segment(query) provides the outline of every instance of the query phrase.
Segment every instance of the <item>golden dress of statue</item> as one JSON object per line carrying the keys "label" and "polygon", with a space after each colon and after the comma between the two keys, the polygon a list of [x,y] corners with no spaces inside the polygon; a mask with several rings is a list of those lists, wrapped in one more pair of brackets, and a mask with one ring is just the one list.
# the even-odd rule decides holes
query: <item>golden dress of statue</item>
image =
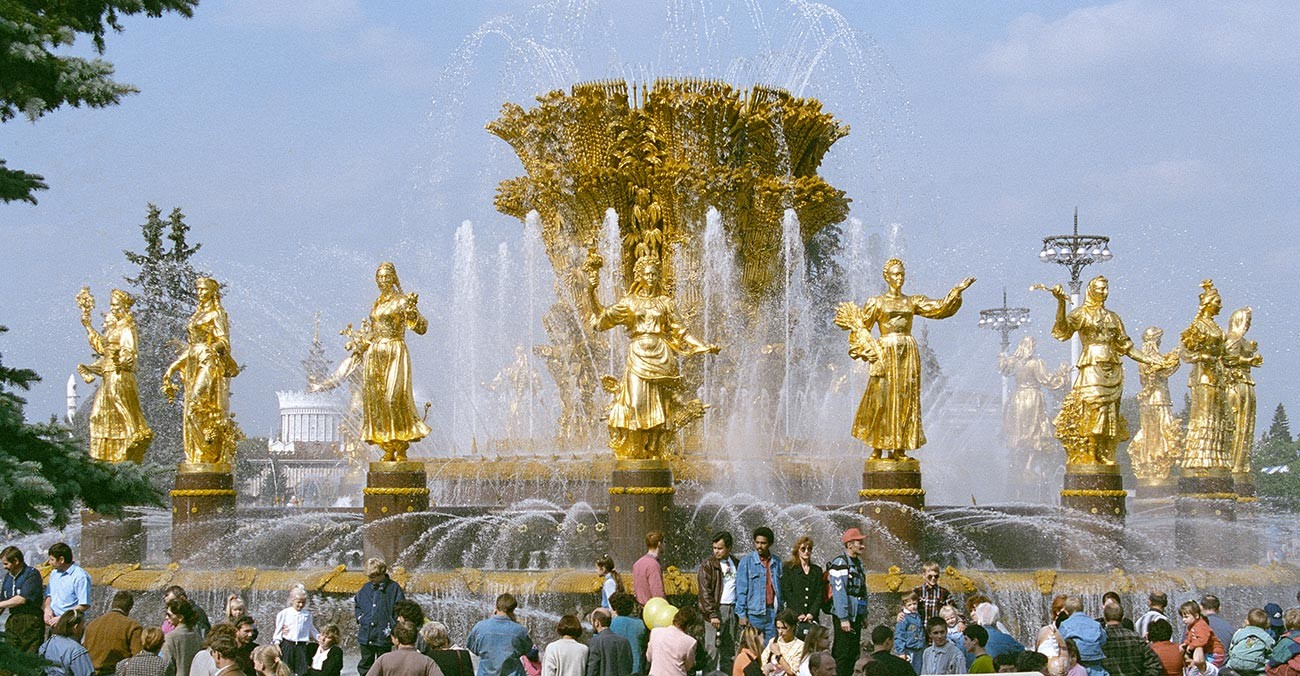
{"label": "golden dress of statue", "polygon": [[1203,291],[1200,295],[1198,313],[1189,327],[1181,334],[1182,360],[1192,364],[1189,381],[1191,403],[1186,440],[1186,448],[1182,466],[1186,470],[1203,471],[1211,469],[1225,469],[1229,467],[1227,422],[1226,418],[1227,390],[1223,369],[1225,334],[1214,318],[1222,309],[1222,299],[1212,281],[1207,279],[1201,283]]}
{"label": "golden dress of statue", "polygon": [[[962,292],[974,282],[975,278],[967,278],[952,288],[945,298],[936,300],[922,295],[904,295],[905,267],[900,259],[891,259],[884,264],[883,276],[888,286],[886,293],[871,298],[860,308],[851,302],[841,303],[836,309],[835,324],[849,331],[849,355],[870,362],[868,384],[856,413],[851,434],[873,448],[871,460],[881,460],[885,451],[889,452],[889,461],[907,460],[906,451],[922,447],[926,442],[921,419],[921,362],[916,340],[910,335],[914,316],[941,319],[953,316],[961,306]],[[872,326],[878,327],[880,335],[878,340],[871,333]]]}
{"label": "golden dress of statue", "polygon": [[1055,438],[1052,430],[1043,389],[1061,390],[1067,380],[1064,372],[1049,373],[1043,360],[1034,354],[1035,342],[1033,336],[1024,336],[1013,355],[999,355],[999,372],[1014,379],[1015,388],[1004,409],[1003,428],[1006,445],[1025,459],[1025,472],[1031,472],[1035,461],[1041,461],[1055,446]]}
{"label": "golden dress of statue", "polygon": [[485,388],[492,392],[504,395],[507,413],[504,426],[504,441],[516,443],[526,440],[530,432],[528,425],[528,408],[531,400],[538,399],[542,388],[541,376],[532,366],[528,353],[524,345],[520,344],[515,347],[515,360],[499,371],[492,381],[484,384]]}
{"label": "golden dress of statue", "polygon": [[219,284],[211,278],[201,277],[197,281],[198,306],[187,323],[187,344],[183,352],[163,373],[162,390],[172,402],[178,389],[172,377],[179,372],[184,387],[183,444],[186,464],[194,465],[232,462],[237,442],[244,437],[229,411],[229,380],[239,374],[239,368],[230,353],[228,316],[221,304]]}
{"label": "golden dress of statue", "polygon": [[1250,369],[1263,365],[1263,357],[1258,352],[1258,342],[1244,338],[1251,325],[1252,310],[1248,307],[1234,311],[1230,318],[1228,335],[1225,344],[1224,366],[1227,383],[1227,403],[1232,429],[1232,438],[1230,446],[1232,473],[1251,473],[1251,461],[1250,454],[1253,446],[1256,415],[1255,385]]}
{"label": "golden dress of statue", "polygon": [[1067,313],[1068,298],[1059,284],[1047,289],[1039,284],[1030,288],[1050,290],[1058,304],[1052,335],[1059,341],[1069,341],[1077,332],[1081,343],[1081,352],[1076,366],[1078,373],[1054,423],[1067,456],[1067,464],[1084,465],[1114,465],[1117,444],[1129,438],[1127,423],[1120,412],[1123,378],[1122,356],[1127,356],[1137,362],[1152,365],[1160,364],[1138,350],[1127,334],[1119,315],[1104,307],[1109,293],[1108,279],[1099,275],[1089,282],[1082,305]]}
{"label": "golden dress of statue", "polygon": [[353,353],[361,353],[363,416],[361,439],[384,450],[384,462],[404,462],[409,445],[426,437],[431,431],[417,411],[414,399],[411,361],[404,337],[408,328],[419,336],[427,331],[428,323],[418,310],[418,293],[403,294],[393,263],[384,262],[377,268],[376,281],[381,296],[373,303],[364,335],[352,336]]}
{"label": "golden dress of statue", "polygon": [[1143,333],[1143,353],[1153,361],[1162,362],[1158,366],[1139,364],[1140,389],[1138,396],[1140,427],[1128,449],[1136,479],[1146,482],[1160,482],[1169,478],[1172,467],[1181,460],[1183,443],[1182,421],[1174,416],[1168,381],[1179,367],[1179,357],[1177,349],[1165,354],[1160,353],[1163,330],[1157,327],[1149,327]]}
{"label": "golden dress of statue", "polygon": [[92,383],[97,376],[102,382],[94,396],[90,416],[90,457],[106,462],[141,461],[154,436],[145,419],[141,408],[135,372],[138,354],[136,325],[131,310],[134,300],[130,294],[115,288],[111,291],[109,312],[104,317],[103,331],[96,331],[91,324],[91,312],[95,304],[88,288],[84,287],[75,299],[82,312],[81,317],[91,348],[100,357],[94,363],[79,365],[77,370],[85,382]]}
{"label": "golden dress of statue", "polygon": [[614,395],[608,410],[609,445],[619,459],[662,459],[669,452],[674,432],[704,413],[704,405],[698,399],[683,403],[679,387],[680,375],[678,355],[717,354],[721,348],[715,344],[706,344],[688,333],[677,311],[673,299],[661,290],[661,269],[658,257],[646,256],[636,261],[633,282],[626,295],[612,306],[601,306],[596,293],[603,260],[593,251],[589,251],[584,269],[587,273],[588,300],[592,308],[591,323],[596,330],[603,331],[622,325],[629,338],[628,354],[621,380],[606,375],[601,384]]}

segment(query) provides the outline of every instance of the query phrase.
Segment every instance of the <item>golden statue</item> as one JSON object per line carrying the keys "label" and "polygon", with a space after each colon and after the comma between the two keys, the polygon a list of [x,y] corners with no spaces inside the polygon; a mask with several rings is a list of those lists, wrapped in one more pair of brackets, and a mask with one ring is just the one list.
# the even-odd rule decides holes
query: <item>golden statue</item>
{"label": "golden statue", "polygon": [[376,282],[380,293],[361,332],[349,335],[348,348],[352,354],[337,370],[331,381],[341,380],[340,375],[355,369],[359,361],[361,372],[363,409],[362,440],[383,450],[383,462],[404,462],[409,445],[426,437],[431,431],[417,411],[414,399],[411,363],[404,336],[408,328],[418,335],[426,334],[428,323],[418,309],[418,293],[403,294],[394,265],[390,262],[382,262],[377,269]]}
{"label": "golden statue", "polygon": [[656,256],[639,258],[634,267],[634,280],[626,295],[614,305],[602,306],[597,297],[602,258],[590,249],[583,269],[587,274],[588,300],[592,309],[590,321],[595,330],[604,331],[622,325],[630,338],[625,368],[621,380],[606,375],[602,380],[605,389],[614,395],[608,410],[609,444],[618,459],[662,459],[669,452],[675,431],[703,414],[705,407],[698,399],[682,402],[679,389],[680,373],[678,355],[717,354],[721,348],[715,344],[706,344],[688,333],[679,316],[673,299],[662,291],[660,263]]}
{"label": "golden statue", "polygon": [[1191,403],[1186,441],[1186,449],[1182,467],[1195,473],[1203,473],[1212,469],[1227,469],[1229,465],[1226,411],[1226,385],[1223,372],[1225,334],[1214,318],[1222,309],[1222,299],[1212,281],[1207,279],[1201,283],[1203,290],[1199,297],[1199,310],[1193,322],[1181,335],[1182,359],[1192,365],[1189,381]]}
{"label": "golden statue", "polygon": [[1067,456],[1067,465],[1114,465],[1117,444],[1129,438],[1127,423],[1120,412],[1123,378],[1122,356],[1127,356],[1139,363],[1154,365],[1161,364],[1138,350],[1127,335],[1120,316],[1104,306],[1109,294],[1108,280],[1101,275],[1089,281],[1082,306],[1067,312],[1068,297],[1059,284],[1049,288],[1035,284],[1031,290],[1049,290],[1059,303],[1051,335],[1061,341],[1069,341],[1076,332],[1081,340],[1081,353],[1077,363],[1077,376],[1054,423]]}
{"label": "golden statue", "polygon": [[173,401],[178,389],[172,378],[178,371],[185,389],[183,421],[183,443],[186,465],[227,464],[233,460],[236,445],[243,435],[229,411],[229,379],[237,376],[240,370],[230,353],[228,316],[221,304],[219,284],[211,278],[201,277],[196,282],[198,305],[187,324],[187,344],[183,352],[163,373],[162,389],[169,401]]}
{"label": "golden statue", "polygon": [[1160,366],[1138,364],[1141,387],[1138,396],[1140,427],[1128,449],[1136,478],[1142,482],[1159,483],[1169,478],[1172,467],[1181,459],[1183,443],[1182,421],[1174,416],[1168,381],[1179,367],[1179,355],[1177,349],[1162,355],[1160,351],[1164,331],[1157,327],[1149,327],[1143,333],[1143,353],[1153,361],[1162,362]]}
{"label": "golden statue", "polygon": [[1035,476],[1034,465],[1043,463],[1056,445],[1042,388],[1059,390],[1065,385],[1068,365],[1061,372],[1049,373],[1043,360],[1034,354],[1035,342],[1033,336],[1024,336],[1013,355],[999,355],[999,372],[1015,380],[1015,391],[1008,400],[1004,411],[1003,430],[1007,447],[1025,459],[1024,470],[1027,476]]}
{"label": "golden statue", "polygon": [[[904,295],[901,290],[906,276],[903,262],[895,258],[885,262],[882,275],[889,289],[883,295],[872,297],[860,308],[850,302],[841,303],[836,309],[835,324],[849,331],[849,356],[870,362],[868,384],[856,413],[851,434],[874,448],[870,460],[883,460],[882,453],[888,451],[890,461],[907,461],[906,451],[922,447],[926,442],[922,427],[920,396],[920,353],[911,332],[914,316],[941,319],[953,316],[961,306],[961,293],[976,280],[971,276],[960,282],[941,301],[921,295]],[[872,326],[877,326],[880,333],[878,341],[871,333]]]}
{"label": "golden statue", "polygon": [[529,442],[528,407],[531,401],[540,399],[542,387],[541,376],[532,366],[528,352],[523,344],[517,344],[515,350],[515,358],[513,362],[501,369],[491,381],[483,385],[487,390],[504,395],[507,413],[505,421],[503,441],[516,444]]}
{"label": "golden statue", "polygon": [[1224,366],[1227,383],[1227,405],[1232,427],[1231,454],[1231,467],[1234,474],[1250,473],[1252,469],[1250,454],[1253,446],[1256,415],[1255,385],[1250,369],[1263,365],[1263,357],[1258,352],[1258,342],[1244,338],[1251,325],[1252,309],[1248,307],[1234,311],[1230,318],[1228,335],[1225,344]]}
{"label": "golden statue", "polygon": [[348,411],[339,427],[344,438],[343,449],[350,465],[355,469],[360,468],[368,459],[368,450],[363,450],[361,439],[364,417],[364,385],[361,377],[364,358],[364,347],[368,342],[370,333],[369,320],[363,320],[359,331],[354,330],[352,324],[347,324],[338,334],[347,338],[344,348],[350,354],[324,379],[309,379],[308,391],[313,393],[332,390],[346,383],[348,387],[349,402]]}
{"label": "golden statue", "polygon": [[91,321],[91,312],[94,307],[94,299],[88,287],[83,287],[76,297],[91,348],[100,357],[93,364],[77,366],[78,372],[87,384],[99,377],[102,383],[94,396],[90,416],[90,457],[106,462],[141,462],[154,434],[144,418],[140,403],[135,372],[138,355],[136,325],[131,309],[135,299],[129,294],[116,288],[111,291],[109,311],[105,314],[102,332],[94,330]]}

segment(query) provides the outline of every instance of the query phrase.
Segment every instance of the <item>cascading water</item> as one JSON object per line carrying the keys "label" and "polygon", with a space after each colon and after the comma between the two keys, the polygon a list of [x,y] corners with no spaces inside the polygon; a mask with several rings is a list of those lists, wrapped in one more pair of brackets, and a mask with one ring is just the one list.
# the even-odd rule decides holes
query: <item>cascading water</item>
{"label": "cascading water", "polygon": [[480,283],[477,266],[473,224],[466,220],[456,229],[453,265],[453,300],[450,320],[457,326],[452,336],[455,359],[451,365],[453,385],[456,393],[451,399],[452,415],[452,442],[462,453],[470,451],[479,429],[479,403],[482,397],[478,367],[479,338],[478,323],[481,308]]}

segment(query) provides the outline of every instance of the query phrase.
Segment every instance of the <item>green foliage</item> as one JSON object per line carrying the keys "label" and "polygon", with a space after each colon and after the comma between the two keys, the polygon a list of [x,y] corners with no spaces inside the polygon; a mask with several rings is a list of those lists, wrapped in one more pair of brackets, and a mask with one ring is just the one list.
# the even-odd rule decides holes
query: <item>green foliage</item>
{"label": "green foliage", "polygon": [[[1285,508],[1295,509],[1300,508],[1300,461],[1300,443],[1292,439],[1284,407],[1280,403],[1275,411],[1271,428],[1261,439],[1254,451],[1252,461],[1256,478],[1256,488],[1258,496]],[[1284,466],[1291,468],[1286,472],[1263,473],[1266,468],[1278,468]]]}
{"label": "green foliage", "polygon": [[179,208],[173,209],[165,223],[157,206],[149,203],[147,217],[141,228],[145,246],[142,253],[124,251],[127,260],[138,267],[138,274],[126,279],[136,297],[134,309],[138,330],[137,378],[143,411],[155,433],[155,439],[146,455],[149,461],[170,467],[182,459],[182,406],[178,403],[168,403],[161,391],[162,374],[182,349],[188,319],[197,305],[195,284],[200,274],[190,261],[202,244],[190,245],[186,239],[190,228],[184,221],[184,215]]}
{"label": "green foliage", "polygon": [[26,402],[15,391],[29,389],[40,377],[32,370],[9,368],[0,363],[0,525],[17,532],[37,532],[47,527],[64,528],[79,505],[110,516],[121,515],[124,505],[161,505],[161,495],[151,484],[144,470],[132,463],[113,464],[96,461],[76,442],[68,429],[55,423],[29,424],[24,421],[23,409]]}
{"label": "green foliage", "polygon": [[1278,439],[1287,442],[1292,442],[1292,437],[1287,414],[1283,405],[1279,403],[1275,410],[1269,429],[1265,435],[1264,439]]}
{"label": "green foliage", "polygon": [[[97,53],[102,54],[105,48],[104,37],[109,30],[121,32],[120,18],[140,14],[155,18],[171,11],[190,18],[198,0],[79,0],[75,2],[60,2],[52,0],[0,0],[0,124],[21,115],[33,122],[46,114],[66,105],[100,108],[117,104],[122,97],[138,91],[135,87],[113,81],[113,65],[99,58],[81,58],[58,52],[74,44],[78,35],[91,35]],[[42,176],[8,168],[0,159],[0,202],[25,201],[35,204],[34,192],[48,188]]]}

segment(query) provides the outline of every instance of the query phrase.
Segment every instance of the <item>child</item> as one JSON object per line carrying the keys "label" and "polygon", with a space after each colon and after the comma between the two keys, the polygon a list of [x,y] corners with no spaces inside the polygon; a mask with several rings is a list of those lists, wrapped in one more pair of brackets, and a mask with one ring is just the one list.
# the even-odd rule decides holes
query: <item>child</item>
{"label": "child", "polygon": [[902,606],[894,632],[895,651],[900,656],[910,662],[914,671],[920,674],[922,652],[925,648],[925,632],[918,611],[919,595],[913,590],[902,597]]}
{"label": "child", "polygon": [[960,651],[968,669],[974,658],[966,651],[964,631],[966,627],[964,620],[955,607],[951,605],[945,605],[939,609],[938,616],[944,619],[948,627],[948,641]]}
{"label": "child", "polygon": [[280,650],[282,662],[287,665],[294,676],[303,676],[309,668],[316,649],[312,645],[318,642],[319,633],[314,624],[311,610],[306,609],[307,593],[303,585],[297,584],[289,591],[288,606],[277,614],[272,637],[273,642]]}
{"label": "child", "polygon": [[993,661],[986,650],[988,639],[988,632],[983,626],[975,624],[966,627],[963,633],[966,654],[973,656],[969,672],[973,674],[982,673],[995,673]]}
{"label": "child", "polygon": [[1226,654],[1222,644],[1213,632],[1201,611],[1199,604],[1195,601],[1188,601],[1179,606],[1179,616],[1187,628],[1185,640],[1182,647],[1185,651],[1192,648],[1202,648],[1206,659],[1216,667],[1222,667],[1226,660]]}
{"label": "child", "polygon": [[319,644],[310,662],[308,676],[340,676],[342,668],[342,651],[340,646],[341,634],[339,627],[335,624],[328,624],[320,631]]}
{"label": "child", "polygon": [[1263,609],[1256,608],[1249,611],[1246,626],[1233,634],[1228,654],[1227,666],[1243,676],[1256,676],[1264,671],[1268,657],[1274,646],[1275,642],[1269,630],[1269,617]]}
{"label": "child", "polygon": [[952,674],[959,674],[966,673],[966,664],[961,650],[948,640],[948,623],[942,618],[937,616],[929,619],[926,623],[926,632],[931,644],[922,654],[922,666],[920,674],[925,675]]}

